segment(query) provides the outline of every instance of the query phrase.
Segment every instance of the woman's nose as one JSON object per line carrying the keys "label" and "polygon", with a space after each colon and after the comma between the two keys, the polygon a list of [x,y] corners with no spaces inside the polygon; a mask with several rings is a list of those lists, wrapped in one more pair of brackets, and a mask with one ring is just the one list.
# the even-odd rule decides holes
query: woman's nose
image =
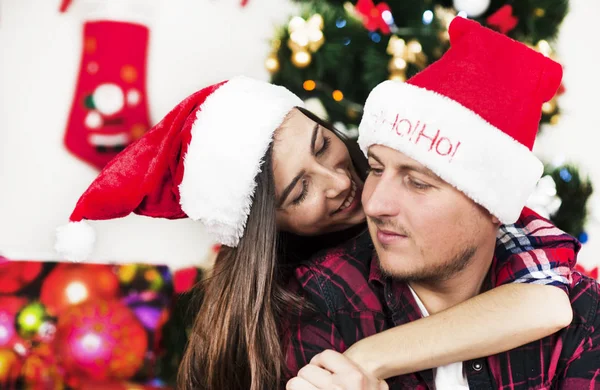
{"label": "woman's nose", "polygon": [[327,185],[326,196],[329,198],[337,198],[340,194],[349,190],[351,186],[351,180],[347,171],[340,169],[327,169]]}

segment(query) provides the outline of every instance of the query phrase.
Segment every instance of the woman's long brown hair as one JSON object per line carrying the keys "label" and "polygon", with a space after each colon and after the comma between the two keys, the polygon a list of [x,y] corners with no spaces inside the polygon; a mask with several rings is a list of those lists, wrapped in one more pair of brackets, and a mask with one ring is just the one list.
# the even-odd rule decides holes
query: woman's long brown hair
{"label": "woman's long brown hair", "polygon": [[277,389],[280,385],[284,368],[279,325],[283,313],[296,305],[298,298],[284,290],[278,253],[278,236],[275,217],[275,191],[270,152],[268,152],[261,172],[256,176],[257,185],[251,210],[248,218],[244,235],[237,248],[222,247],[216,260],[212,274],[201,286],[202,304],[196,318],[178,374],[178,389],[198,389],[227,390],[248,389],[252,390]]}
{"label": "woman's long brown hair", "polygon": [[[185,353],[178,372],[177,390],[271,390],[281,387],[285,369],[281,334],[286,314],[301,304],[300,298],[288,292],[284,288],[290,269],[289,261],[299,261],[300,257],[288,253],[294,246],[289,234],[285,235],[278,233],[276,222],[275,185],[272,170],[272,148],[268,150],[260,173],[256,177],[256,190],[244,234],[237,248],[222,247],[210,277],[197,286],[202,302],[194,322]],[[334,131],[346,143],[358,171],[362,173],[366,161],[354,141],[348,139],[308,111],[300,109],[308,117]],[[282,237],[285,237],[287,248],[283,248]]]}

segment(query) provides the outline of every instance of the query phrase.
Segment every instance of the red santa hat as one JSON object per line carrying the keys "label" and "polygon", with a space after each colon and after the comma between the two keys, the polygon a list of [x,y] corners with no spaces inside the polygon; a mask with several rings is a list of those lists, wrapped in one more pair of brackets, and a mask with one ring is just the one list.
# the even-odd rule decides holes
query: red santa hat
{"label": "red santa hat", "polygon": [[359,145],[365,154],[371,145],[378,144],[395,149],[428,167],[442,179],[451,184],[488,210],[505,224],[515,223],[543,171],[543,164],[533,155],[532,150],[539,124],[542,104],[552,98],[560,85],[563,70],[559,64],[522,44],[465,18],[457,17],[451,23],[449,29],[451,47],[442,58],[406,82],[386,81],[377,86],[370,94],[365,104],[363,117],[359,127]]}
{"label": "red santa hat", "polygon": [[303,105],[302,100],[285,88],[245,77],[238,77],[207,87],[191,95],[180,103],[160,122],[141,138],[122,152],[107,165],[80,198],[70,218],[70,223],[58,229],[55,249],[68,260],[84,260],[90,256],[95,239],[94,231],[84,220],[104,220],[123,217],[131,213],[158,218],[176,219],[188,217],[201,222],[218,243],[232,247],[236,247],[243,234],[256,184],[255,179],[275,131],[294,107]]}

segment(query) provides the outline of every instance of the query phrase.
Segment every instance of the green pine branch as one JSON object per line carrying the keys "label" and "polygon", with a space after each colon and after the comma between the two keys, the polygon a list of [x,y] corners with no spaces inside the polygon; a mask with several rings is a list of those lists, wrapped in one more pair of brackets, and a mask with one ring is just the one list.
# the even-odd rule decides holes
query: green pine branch
{"label": "green pine branch", "polygon": [[[312,55],[312,62],[306,68],[300,69],[291,62],[292,52],[287,45],[289,34],[286,26],[281,26],[275,36],[281,42],[277,54],[281,69],[271,76],[274,83],[284,85],[305,100],[314,97],[319,98],[328,113],[330,122],[343,122],[346,126],[359,124],[362,112],[362,106],[371,90],[390,76],[388,68],[391,56],[386,52],[390,36],[380,32],[370,33],[364,26],[361,19],[348,14],[344,6],[347,2],[343,0],[294,0],[302,6],[301,16],[306,19],[317,13],[323,17],[325,44]],[[488,17],[507,4],[511,4],[518,23],[508,34],[511,38],[533,45],[542,40],[552,43],[558,34],[561,24],[568,12],[568,0],[491,0],[490,6],[486,12],[475,20],[486,26]],[[429,25],[423,21],[424,11],[434,11],[440,6],[448,8],[453,6],[453,0],[387,0],[394,19],[393,32],[407,42],[413,39],[419,41],[430,65],[448,49],[448,42],[441,38],[445,28],[435,17]],[[558,195],[562,200],[562,205],[552,220],[562,229],[577,237],[583,231],[587,213],[585,205],[592,191],[591,183],[586,179],[582,179],[574,165],[547,171],[556,180]],[[558,118],[561,108],[557,106],[554,112],[542,114],[541,124],[551,123]],[[410,63],[405,73],[408,79],[421,69]],[[309,92],[302,86],[306,80],[313,80],[317,87]],[[341,90],[345,98],[339,102],[332,99],[333,90]],[[572,178],[567,183],[560,175],[566,169]],[[382,2],[374,0],[375,5]]]}
{"label": "green pine branch", "polygon": [[571,235],[578,237],[585,231],[584,228],[588,213],[587,206],[587,202],[593,191],[593,187],[589,178],[583,178],[580,173],[577,167],[571,164],[567,164],[559,167],[545,167],[545,174],[551,175],[556,184],[557,195],[562,201],[560,208],[551,218],[554,224]]}
{"label": "green pine branch", "polygon": [[[281,26],[276,35],[281,44],[277,54],[280,66],[279,71],[272,75],[272,82],[285,86],[304,99],[315,97],[321,100],[332,122],[340,122],[350,125],[358,125],[362,105],[371,89],[389,77],[388,65],[391,57],[386,51],[390,36],[379,32],[370,33],[363,25],[361,20],[349,15],[344,6],[348,1],[334,0],[295,0],[302,5],[301,16],[306,19],[317,13],[323,17],[325,42],[321,48],[312,54],[312,60],[309,66],[303,69],[297,67],[291,62],[292,52],[288,46],[289,35],[286,26]],[[510,37],[532,44],[542,39],[551,41],[556,37],[560,24],[568,12],[568,0],[522,0],[516,1],[492,0],[489,9],[476,20],[485,25],[488,17],[509,2],[513,7],[513,14],[519,21],[515,29],[509,33]],[[394,19],[393,32],[407,42],[414,38],[419,41],[429,64],[438,59],[448,47],[448,43],[439,37],[444,28],[435,17],[430,25],[423,22],[423,12],[436,10],[436,6],[452,7],[452,0],[404,0],[387,2]],[[305,91],[302,84],[307,80],[314,80],[318,87],[312,91]],[[340,90],[346,98],[340,102],[335,101],[329,91]],[[409,78],[421,69],[410,64],[405,75]],[[543,115],[541,124],[550,123],[553,116],[559,112],[558,107],[555,113]]]}

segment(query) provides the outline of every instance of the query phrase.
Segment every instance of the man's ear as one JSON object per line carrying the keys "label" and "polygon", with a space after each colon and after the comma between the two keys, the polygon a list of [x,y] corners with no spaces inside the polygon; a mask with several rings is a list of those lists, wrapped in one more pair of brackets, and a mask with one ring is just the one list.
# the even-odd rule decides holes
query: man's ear
{"label": "man's ear", "polygon": [[492,223],[498,226],[502,225],[501,221],[495,216],[491,214],[490,214],[492,221]]}

